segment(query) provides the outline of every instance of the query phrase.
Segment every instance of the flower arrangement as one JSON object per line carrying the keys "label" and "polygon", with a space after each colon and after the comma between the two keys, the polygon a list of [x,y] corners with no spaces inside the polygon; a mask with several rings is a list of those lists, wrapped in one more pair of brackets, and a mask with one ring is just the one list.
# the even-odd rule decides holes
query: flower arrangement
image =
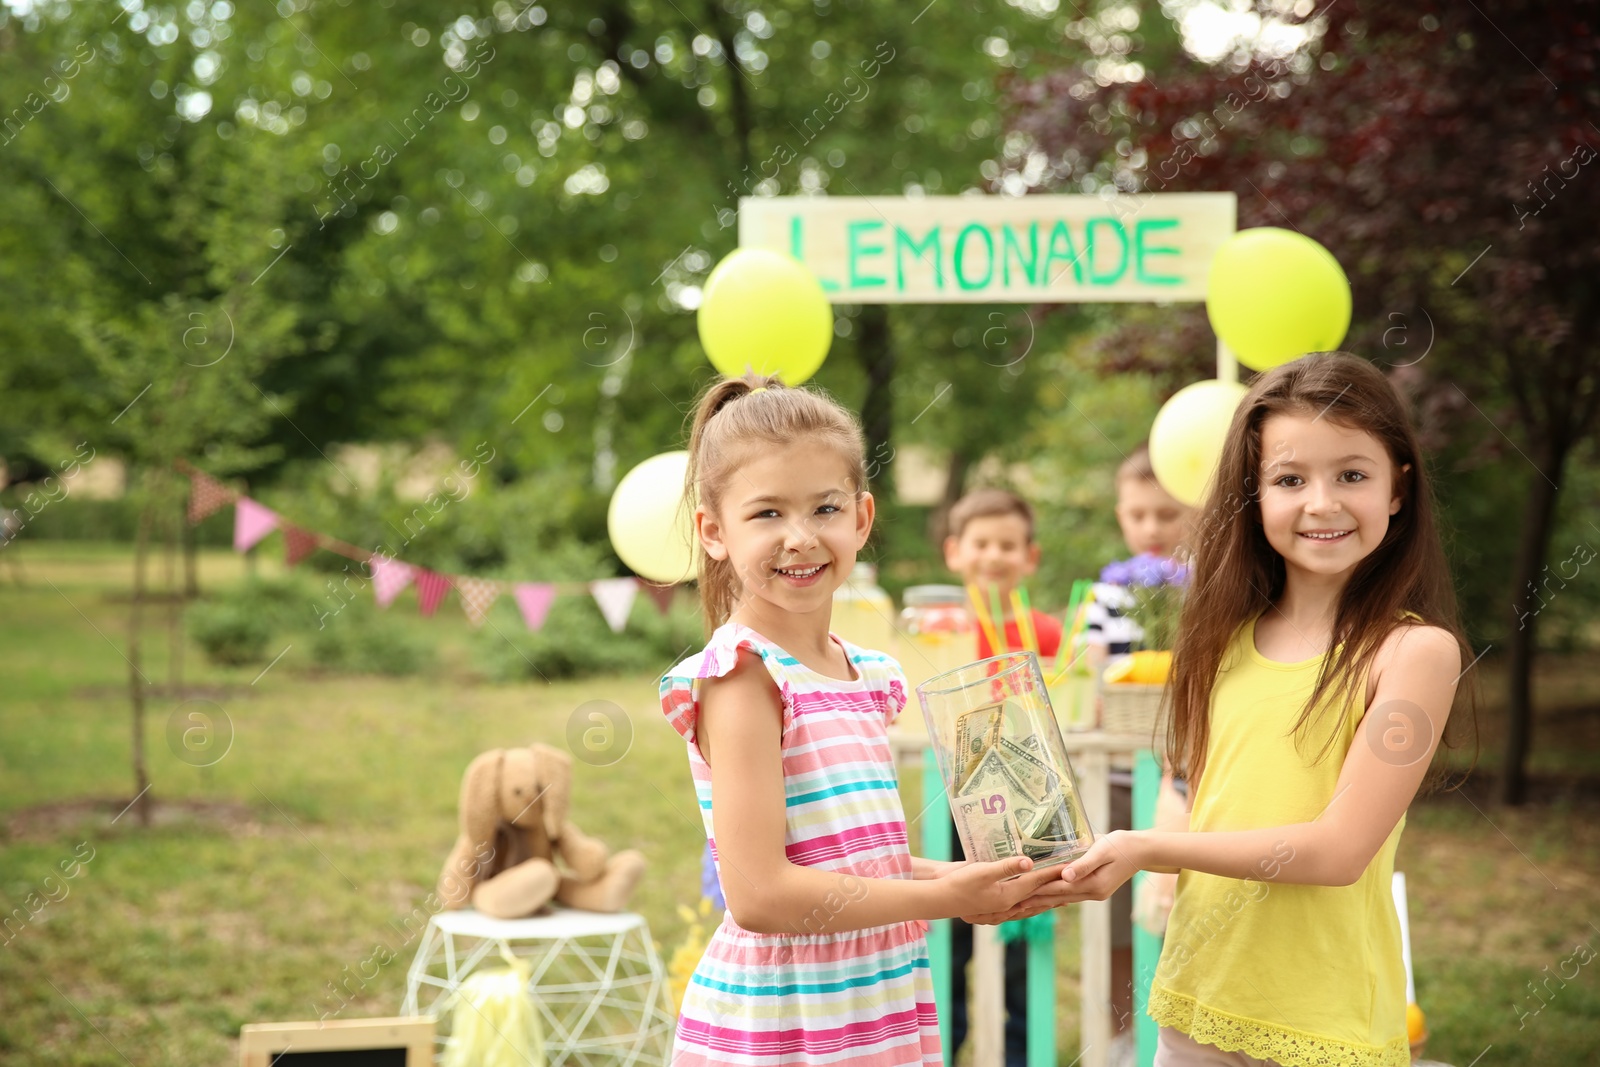
{"label": "flower arrangement", "polygon": [[688,927],[684,939],[670,955],[667,964],[669,986],[675,1010],[680,1011],[687,988],[709,942],[708,923],[715,925],[714,919],[726,906],[709,841],[702,855],[701,884],[702,897],[695,909],[679,904],[677,911]]}
{"label": "flower arrangement", "polygon": [[677,909],[679,915],[688,926],[684,939],[671,954],[667,962],[668,982],[675,1011],[681,1011],[683,1000],[692,977],[709,943],[709,936],[705,924],[712,919],[712,901],[704,896],[695,910],[680,904]]}
{"label": "flower arrangement", "polygon": [[1123,561],[1114,561],[1102,568],[1100,582],[1127,587],[1134,601],[1130,615],[1140,627],[1144,636],[1138,644],[1147,649],[1162,650],[1170,649],[1174,643],[1183,595],[1189,580],[1189,568],[1178,560],[1144,553]]}

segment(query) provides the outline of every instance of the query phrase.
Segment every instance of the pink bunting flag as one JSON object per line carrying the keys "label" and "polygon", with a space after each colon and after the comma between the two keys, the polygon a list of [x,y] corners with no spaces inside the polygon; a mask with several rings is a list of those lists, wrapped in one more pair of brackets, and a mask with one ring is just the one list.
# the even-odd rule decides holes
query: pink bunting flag
{"label": "pink bunting flag", "polygon": [[455,577],[453,581],[458,593],[463,610],[473,627],[481,627],[489,611],[502,590],[502,584],[496,580],[472,577]]}
{"label": "pink bunting flag", "polygon": [[190,473],[191,489],[187,507],[187,520],[192,525],[197,524],[232,501],[234,494],[214,478],[201,472]]}
{"label": "pink bunting flag", "polygon": [[619,634],[624,629],[639,588],[638,580],[630,577],[598,580],[590,582],[590,591],[611,630]]}
{"label": "pink bunting flag", "polygon": [[285,562],[288,567],[292,567],[315,551],[318,546],[318,540],[316,534],[285,522],[282,527],[285,537]]}
{"label": "pink bunting flag", "polygon": [[451,587],[451,582],[448,576],[423,568],[416,568],[415,579],[418,591],[420,612],[423,616],[432,616]]}
{"label": "pink bunting flag", "polygon": [[248,550],[279,525],[278,516],[272,511],[247,497],[240,497],[236,503],[235,515],[234,546],[236,551],[243,552]]}
{"label": "pink bunting flag", "polygon": [[380,607],[387,607],[403,589],[413,581],[415,576],[415,569],[410,565],[380,554],[373,554],[370,558],[370,563],[375,600]]}
{"label": "pink bunting flag", "polygon": [[514,597],[529,629],[535,632],[541,629],[556,594],[555,585],[536,583],[520,583],[513,587]]}
{"label": "pink bunting flag", "polygon": [[677,589],[676,585],[662,585],[640,582],[642,589],[655,605],[662,616],[668,614]]}

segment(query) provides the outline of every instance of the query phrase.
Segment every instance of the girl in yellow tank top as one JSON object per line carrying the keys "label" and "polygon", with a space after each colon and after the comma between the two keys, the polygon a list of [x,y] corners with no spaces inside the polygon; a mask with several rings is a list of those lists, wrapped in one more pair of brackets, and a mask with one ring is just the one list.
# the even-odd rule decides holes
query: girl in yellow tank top
{"label": "girl in yellow tank top", "polygon": [[1265,1061],[1291,1067],[1404,1067],[1409,1063],[1400,934],[1389,886],[1404,817],[1445,732],[1460,675],[1471,656],[1460,627],[1422,459],[1403,407],[1383,374],[1363,359],[1334,352],[1305,357],[1260,376],[1235,412],[1213,486],[1190,535],[1196,564],[1174,657],[1169,762],[1192,783],[1188,832],[1112,831],[1061,873],[1063,878],[1008,913],[978,917],[986,921],[1020,917],[1066,902],[1105,899],[1137,870],[1180,872],[1177,894],[1149,999],[1149,1013],[1161,1025],[1156,1067]]}

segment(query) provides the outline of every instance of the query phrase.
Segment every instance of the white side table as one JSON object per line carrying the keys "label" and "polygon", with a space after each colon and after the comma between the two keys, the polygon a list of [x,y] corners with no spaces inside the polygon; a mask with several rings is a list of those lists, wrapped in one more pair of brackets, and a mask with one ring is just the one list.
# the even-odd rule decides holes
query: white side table
{"label": "white side table", "polygon": [[634,913],[605,914],[558,908],[549,913],[518,920],[498,920],[469,909],[433,914],[410,967],[401,1016],[436,1015],[441,1033],[446,1033],[458,988],[485,959],[494,964],[501,948],[534,962],[528,990],[542,1018],[548,1065],[605,1063],[665,1065],[669,1057],[674,1025],[665,971],[643,917]]}

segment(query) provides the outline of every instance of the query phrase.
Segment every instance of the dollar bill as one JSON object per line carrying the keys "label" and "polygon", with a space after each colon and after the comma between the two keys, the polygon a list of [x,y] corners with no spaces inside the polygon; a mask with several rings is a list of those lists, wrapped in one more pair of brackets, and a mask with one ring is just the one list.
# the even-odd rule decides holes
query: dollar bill
{"label": "dollar bill", "polygon": [[1008,769],[1027,791],[1034,801],[1042,801],[1058,789],[1058,777],[1052,768],[1019,743],[1008,738],[1001,738],[998,750]]}
{"label": "dollar bill", "polygon": [[951,805],[952,815],[969,859],[986,862],[1022,855],[1022,835],[1003,795],[992,794],[985,796],[965,795],[954,798]]}
{"label": "dollar bill", "polygon": [[1018,827],[1026,837],[1029,833],[1029,828],[1040,823],[1047,811],[1041,803],[1028,799],[1019,799],[1013,809]]}
{"label": "dollar bill", "polygon": [[1066,812],[1065,801],[1058,795],[1052,803],[1044,807],[1032,823],[1023,829],[1026,836],[1033,839],[1061,842],[1075,841],[1078,836],[1076,829]]}
{"label": "dollar bill", "polygon": [[982,707],[962,715],[957,719],[956,734],[956,748],[957,758],[960,762],[960,776],[964,781],[974,771],[985,754],[999,743],[1004,719],[1003,704],[998,703]]}
{"label": "dollar bill", "polygon": [[1006,798],[1009,807],[1034,798],[1008,765],[1000,748],[991,748],[983,753],[977,765],[957,789],[961,795],[1000,795]]}
{"label": "dollar bill", "polygon": [[1042,840],[1024,836],[1020,843],[1023,855],[1035,860],[1039,860],[1059,855],[1073,850],[1077,844],[1076,840]]}

